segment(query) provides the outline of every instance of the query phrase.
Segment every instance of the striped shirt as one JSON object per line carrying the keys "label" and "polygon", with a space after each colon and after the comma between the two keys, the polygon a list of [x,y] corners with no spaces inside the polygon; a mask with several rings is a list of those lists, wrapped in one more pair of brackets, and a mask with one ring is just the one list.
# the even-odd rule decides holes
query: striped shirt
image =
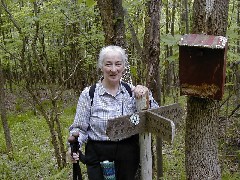
{"label": "striped shirt", "polygon": [[[120,87],[115,96],[109,94],[103,86],[100,80],[96,85],[92,107],[91,104],[91,100],[89,95],[89,91],[90,87],[85,88],[82,92],[79,98],[77,106],[76,113],[73,124],[69,128],[71,134],[74,132],[79,132],[79,140],[80,146],[87,141],[88,137],[93,140],[109,141],[110,139],[106,134],[107,124],[108,120],[124,115],[128,115],[133,114],[136,110],[136,105],[134,96],[133,92],[132,98],[124,86],[120,83]],[[158,105],[150,93],[149,99],[151,102],[151,108],[159,107]],[[131,84],[130,87],[134,87]]]}

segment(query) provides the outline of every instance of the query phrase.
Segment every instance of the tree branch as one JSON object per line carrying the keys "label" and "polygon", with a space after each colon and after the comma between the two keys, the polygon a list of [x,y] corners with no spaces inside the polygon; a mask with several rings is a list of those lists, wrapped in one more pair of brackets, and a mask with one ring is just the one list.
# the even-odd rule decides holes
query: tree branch
{"label": "tree branch", "polygon": [[240,108],[240,104],[238,104],[237,107],[234,108],[234,111],[233,109],[231,113],[228,117],[228,118],[232,117],[236,111]]}
{"label": "tree branch", "polygon": [[13,57],[18,60],[20,60],[22,59],[16,56],[5,48],[4,46],[0,44],[0,48],[5,51],[5,52]]}
{"label": "tree branch", "polygon": [[11,21],[15,27],[16,27],[20,34],[22,33],[21,28],[16,21],[10,11],[9,11],[7,6],[4,0],[1,0],[1,3],[3,8],[8,15]]}
{"label": "tree branch", "polygon": [[127,21],[131,34],[132,38],[132,40],[135,46],[139,56],[142,57],[142,48],[140,44],[135,30],[131,21],[128,13],[126,9],[125,10],[125,17]]}

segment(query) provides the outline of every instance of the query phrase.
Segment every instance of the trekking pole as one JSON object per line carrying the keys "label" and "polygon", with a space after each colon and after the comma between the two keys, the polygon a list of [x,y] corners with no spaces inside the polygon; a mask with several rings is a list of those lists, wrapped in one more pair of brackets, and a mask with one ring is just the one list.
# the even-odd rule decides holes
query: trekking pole
{"label": "trekking pole", "polygon": [[[68,139],[69,144],[70,142],[71,152],[71,156],[73,156],[73,153],[77,153],[79,152],[79,148],[80,148],[78,140],[79,134],[80,133],[73,133],[72,136],[71,135]],[[73,163],[73,180],[83,180],[81,170],[79,163],[79,159],[76,163]]]}

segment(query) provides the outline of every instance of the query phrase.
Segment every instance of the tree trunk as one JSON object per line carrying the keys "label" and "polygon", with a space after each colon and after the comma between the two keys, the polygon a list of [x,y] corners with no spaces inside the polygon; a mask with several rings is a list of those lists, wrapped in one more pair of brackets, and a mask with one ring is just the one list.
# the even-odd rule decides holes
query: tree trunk
{"label": "tree trunk", "polygon": [[181,34],[188,34],[189,32],[189,18],[188,13],[189,9],[188,4],[188,0],[182,0],[182,10],[181,19],[183,26],[179,28],[181,29],[180,30]]}
{"label": "tree trunk", "polygon": [[[175,100],[176,96],[175,97],[174,92],[177,91],[173,89],[175,88],[170,88],[175,84],[175,80],[174,76],[175,72],[175,63],[173,62],[169,62],[169,72],[168,70],[169,76],[169,83],[168,85],[170,89],[170,93],[172,93],[172,96]],[[175,19],[177,3],[176,0],[173,0],[172,4],[171,13],[171,24],[170,22],[171,35],[174,36],[175,26]],[[173,48],[171,45],[169,48],[169,56],[172,56],[173,54]]]}
{"label": "tree trunk", "polygon": [[113,9],[114,19],[113,19],[115,23],[114,24],[114,40],[115,44],[122,47],[126,47],[125,27],[124,22],[124,12],[122,4],[122,0],[112,0],[113,4]]}
{"label": "tree trunk", "polygon": [[186,148],[186,169],[187,179],[195,180],[199,180],[199,179],[203,180],[207,179],[216,180],[221,179],[220,167],[218,161],[218,133],[217,135],[218,129],[218,113],[219,109],[218,105],[215,101],[208,99],[203,99],[195,97],[189,97],[187,101],[187,107],[186,130],[186,140],[185,144]]}
{"label": "tree trunk", "polygon": [[[145,19],[146,23],[145,28],[144,40],[143,49],[143,62],[146,62],[147,66],[146,83],[147,85],[153,93],[153,95],[158,103],[160,104],[161,100],[160,75],[159,62],[160,62],[159,58],[160,52],[160,22],[161,0],[153,0],[147,2],[147,15]],[[161,138],[157,138],[157,173],[158,178],[163,176],[162,168],[162,142]],[[148,139],[146,133],[144,138]],[[152,177],[152,175],[149,175],[149,177]],[[148,135],[151,137],[151,134]],[[151,142],[148,143],[151,144]]]}
{"label": "tree trunk", "polygon": [[[185,151],[186,171],[187,179],[192,180],[210,180],[221,180],[221,175],[220,168],[218,160],[218,125],[219,107],[219,102],[211,99],[194,97],[189,96],[187,100],[186,134],[185,141]],[[195,0],[193,6],[193,26],[192,33],[204,33],[212,35],[225,35],[227,27],[228,19],[228,1],[224,0],[215,1],[211,0],[206,1],[204,0]]]}
{"label": "tree trunk", "polygon": [[[125,28],[124,21],[124,13],[122,4],[122,0],[97,0],[97,4],[100,11],[105,37],[105,45],[117,45],[126,48]],[[123,76],[123,80],[126,82],[132,83],[132,80],[130,72],[130,66],[128,61],[127,60],[125,67],[125,72]]]}
{"label": "tree trunk", "polygon": [[192,33],[205,33],[211,35],[218,35],[225,36],[226,34],[228,22],[228,12],[229,0],[221,0],[217,1],[213,0],[206,0],[208,1],[202,0],[195,0],[193,6],[193,26]]}
{"label": "tree trunk", "polygon": [[104,32],[105,38],[105,44],[108,45],[117,45],[122,47],[126,47],[125,32],[124,17],[124,13],[122,5],[122,0],[97,0],[97,4],[100,11],[100,15],[101,15]]}
{"label": "tree trunk", "polygon": [[12,153],[13,151],[11,137],[10,130],[8,125],[7,116],[7,112],[5,102],[5,94],[4,83],[4,79],[2,71],[1,62],[0,63],[0,110],[2,123],[3,127],[4,135],[5,135],[6,147],[7,152],[10,159],[12,158]]}
{"label": "tree trunk", "polygon": [[[240,74],[239,67],[240,69],[239,64],[240,64],[238,60],[238,63],[236,65],[236,86],[235,84],[236,88],[236,105],[239,104],[240,104]],[[240,26],[240,0],[238,0],[237,5],[238,9],[237,7],[237,24],[239,28]],[[237,52],[239,55],[240,51],[240,40],[238,40],[237,43],[238,47],[237,45]],[[240,28],[238,31],[238,35],[240,35]]]}
{"label": "tree trunk", "polygon": [[114,21],[113,7],[112,0],[97,0],[97,4],[100,11],[104,33],[105,41],[105,45],[112,45],[114,41],[114,27],[113,29],[114,23],[113,19]]}
{"label": "tree trunk", "polygon": [[[237,8],[238,6],[237,11],[237,24],[239,28],[240,24],[240,0],[238,0]],[[240,40],[237,41],[238,47],[237,48],[237,52],[240,53]],[[238,35],[240,35],[240,29],[238,29]]]}

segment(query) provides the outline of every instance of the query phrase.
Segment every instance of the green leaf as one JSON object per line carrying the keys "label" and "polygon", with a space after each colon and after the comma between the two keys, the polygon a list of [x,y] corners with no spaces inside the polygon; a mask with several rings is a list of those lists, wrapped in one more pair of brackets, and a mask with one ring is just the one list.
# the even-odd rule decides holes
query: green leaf
{"label": "green leaf", "polygon": [[178,34],[175,34],[174,36],[170,34],[165,34],[163,35],[162,33],[161,37],[161,41],[165,44],[169,46],[170,46],[178,45],[180,38],[181,40],[182,35]]}
{"label": "green leaf", "polygon": [[90,7],[94,6],[96,2],[94,1],[96,0],[86,0],[86,4],[89,8]]}
{"label": "green leaf", "polygon": [[168,34],[166,35],[162,35],[161,37],[161,41],[162,41],[168,45],[171,46],[175,44],[176,44],[176,40],[175,39],[172,35]]}
{"label": "green leaf", "polygon": [[179,57],[178,53],[175,54],[166,58],[167,61],[172,62],[179,60],[178,59],[178,55]]}
{"label": "green leaf", "polygon": [[225,83],[225,86],[234,86],[235,84],[231,82],[227,82],[229,83]]}
{"label": "green leaf", "polygon": [[137,77],[137,67],[135,66],[131,66],[130,69],[131,74],[133,77]]}

